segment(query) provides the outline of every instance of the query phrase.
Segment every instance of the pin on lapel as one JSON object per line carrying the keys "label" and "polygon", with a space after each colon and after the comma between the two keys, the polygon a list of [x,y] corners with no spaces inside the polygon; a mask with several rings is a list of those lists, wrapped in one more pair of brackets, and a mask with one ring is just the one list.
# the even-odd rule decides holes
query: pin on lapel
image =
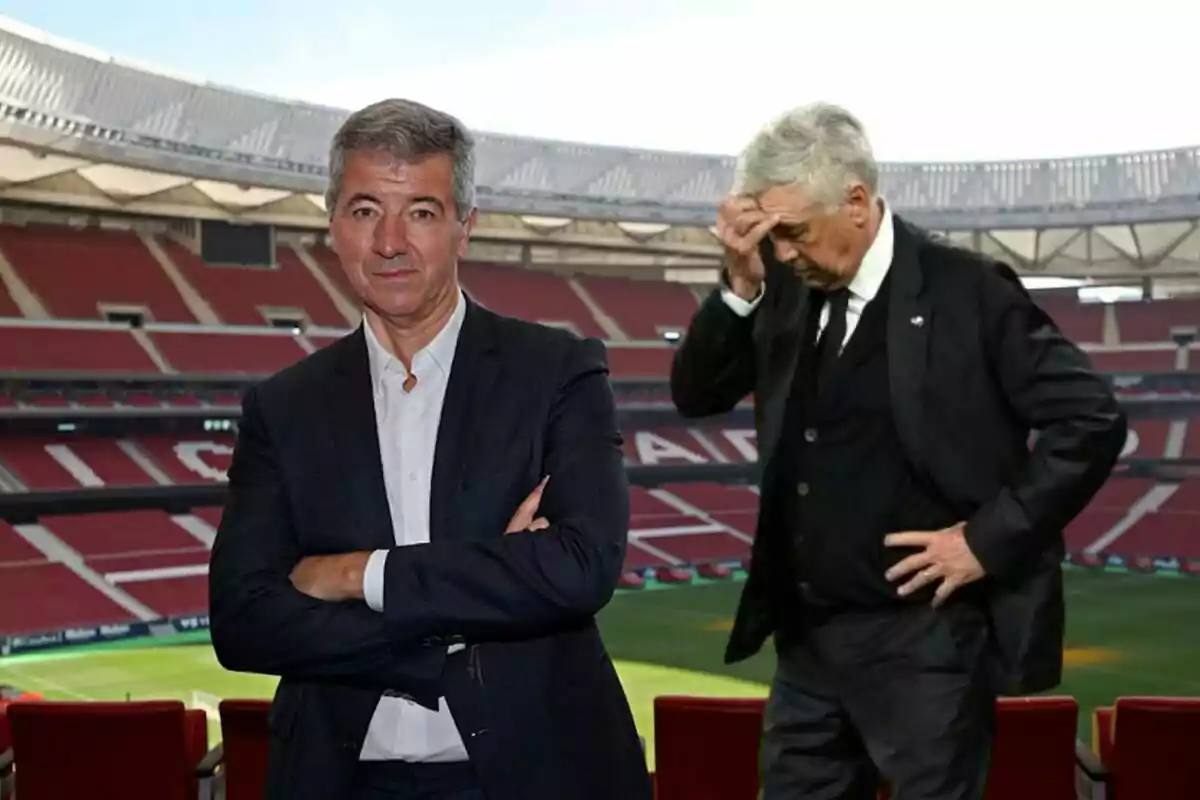
{"label": "pin on lapel", "polygon": [[910,318],[910,322],[913,326],[917,327],[921,327],[924,323],[924,317],[920,315],[917,315]]}

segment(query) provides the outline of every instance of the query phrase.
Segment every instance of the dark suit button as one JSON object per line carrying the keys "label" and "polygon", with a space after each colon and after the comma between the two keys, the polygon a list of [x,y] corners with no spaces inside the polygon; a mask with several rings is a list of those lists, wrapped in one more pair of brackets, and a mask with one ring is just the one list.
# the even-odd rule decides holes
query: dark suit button
{"label": "dark suit button", "polygon": [[801,482],[797,484],[796,491],[799,496],[804,497],[808,495],[810,490],[809,484],[806,482]]}
{"label": "dark suit button", "polygon": [[360,749],[361,745],[357,742],[351,739],[347,739],[342,742],[343,749],[350,751],[355,751]]}

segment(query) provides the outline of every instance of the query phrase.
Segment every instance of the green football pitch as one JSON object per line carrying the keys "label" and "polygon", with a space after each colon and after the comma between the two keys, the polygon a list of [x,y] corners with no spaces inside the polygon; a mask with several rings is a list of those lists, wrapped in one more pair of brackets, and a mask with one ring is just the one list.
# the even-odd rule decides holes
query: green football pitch
{"label": "green football pitch", "polygon": [[[1200,636],[1195,635],[1200,614],[1200,579],[1074,570],[1068,573],[1067,679],[1056,693],[1071,693],[1081,701],[1081,736],[1089,736],[1090,710],[1122,694],[1200,695]],[[652,751],[652,700],[656,695],[677,693],[722,696],[763,696],[774,665],[770,649],[745,662],[727,667],[721,657],[741,583],[727,582],[620,593],[600,617],[606,643],[617,663],[640,729]],[[270,697],[275,679],[225,672],[217,663],[204,633],[171,638],[134,641],[11,657],[0,660],[0,681],[58,699],[126,699],[176,698],[210,710],[221,697]],[[219,736],[214,719],[212,735]]]}

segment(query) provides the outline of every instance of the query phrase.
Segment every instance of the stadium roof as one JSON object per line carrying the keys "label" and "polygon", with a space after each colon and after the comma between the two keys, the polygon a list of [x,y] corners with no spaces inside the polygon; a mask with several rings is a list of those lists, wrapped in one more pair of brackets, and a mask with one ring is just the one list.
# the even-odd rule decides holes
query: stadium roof
{"label": "stadium roof", "polygon": [[[157,215],[230,218],[308,228],[323,228],[326,147],[347,111],[274,98],[156,72],[0,18],[0,198]],[[1194,270],[1200,257],[1200,147],[1140,153],[1012,162],[882,164],[882,189],[893,205],[915,221],[1016,262],[1018,267],[1069,273],[1095,270],[1098,262],[1110,261],[1115,270],[1143,269],[1172,259]],[[716,203],[732,183],[732,156],[672,153],[479,133],[477,178],[481,207],[514,238],[540,241],[549,235],[591,238],[608,248],[662,245],[666,252],[690,255],[715,253],[708,230]],[[1180,248],[1197,253],[1174,259]]]}

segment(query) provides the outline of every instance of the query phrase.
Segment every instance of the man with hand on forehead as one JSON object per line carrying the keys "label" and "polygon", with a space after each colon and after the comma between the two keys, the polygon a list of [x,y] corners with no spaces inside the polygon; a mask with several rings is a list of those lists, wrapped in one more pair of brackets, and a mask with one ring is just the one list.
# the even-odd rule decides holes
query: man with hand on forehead
{"label": "man with hand on forehead", "polygon": [[725,251],[722,285],[703,302],[674,358],[671,380],[674,403],[686,418],[724,414],[753,392],[761,469],[761,505],[752,563],[725,656],[729,663],[748,658],[773,634],[777,658],[761,748],[764,800],[868,800],[886,782],[895,800],[975,800],[985,795],[996,695],[1048,690],[1061,680],[1063,627],[1062,530],[1105,482],[1125,442],[1126,421],[1107,382],[1036,304],[1008,265],[943,242],[894,213],[879,191],[879,171],[861,123],[845,109],[817,103],[784,113],[755,137],[741,155],[734,192],[719,208],[717,229]]}

